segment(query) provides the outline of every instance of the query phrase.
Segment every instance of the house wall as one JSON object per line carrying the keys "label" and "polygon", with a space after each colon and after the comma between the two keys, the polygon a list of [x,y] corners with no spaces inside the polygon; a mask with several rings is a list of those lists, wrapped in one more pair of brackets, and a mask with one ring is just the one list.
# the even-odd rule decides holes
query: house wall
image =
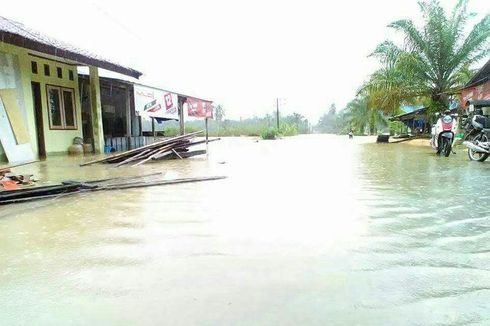
{"label": "house wall", "polygon": [[[44,133],[47,154],[62,153],[66,153],[69,146],[73,144],[74,137],[82,137],[81,105],[78,84],[78,78],[76,66],[65,64],[59,62],[31,56],[29,56],[29,71],[32,81],[41,83],[41,98],[43,115]],[[59,86],[73,89],[75,98],[76,122],[76,129],[60,130],[50,129],[48,109],[47,85]],[[32,61],[37,62],[38,68],[38,74],[31,73],[30,65]],[[44,75],[44,64],[49,64],[51,73],[49,77]],[[62,78],[58,78],[57,71],[58,67],[62,68]],[[74,81],[69,80],[69,70],[73,71]]]}
{"label": "house wall", "polygon": [[462,107],[466,107],[466,102],[469,100],[490,100],[490,80],[483,83],[481,84],[473,87],[467,88],[462,90],[461,97],[461,105]]}
{"label": "house wall", "polygon": [[[62,62],[59,58],[55,58],[19,47],[0,42],[0,52],[8,53],[17,57],[19,65],[20,80],[22,84],[19,101],[24,103],[26,123],[34,153],[38,156],[37,131],[35,121],[35,115],[31,85],[31,81],[39,82],[41,87],[41,97],[43,117],[45,143],[47,155],[58,153],[66,153],[68,148],[73,142],[73,138],[82,136],[81,108],[78,84],[78,78],[76,66],[70,65]],[[76,114],[77,128],[73,130],[54,130],[50,129],[49,122],[48,107],[46,85],[52,85],[74,89],[74,97]],[[31,61],[37,62],[38,70],[36,75],[31,72]],[[51,73],[49,77],[44,75],[44,64],[49,64]],[[6,161],[5,153],[0,143],[0,160]],[[62,68],[63,78],[58,78],[57,73],[57,67]],[[69,70],[73,71],[74,81],[69,80]],[[45,58],[40,58],[33,55],[39,55]]]}

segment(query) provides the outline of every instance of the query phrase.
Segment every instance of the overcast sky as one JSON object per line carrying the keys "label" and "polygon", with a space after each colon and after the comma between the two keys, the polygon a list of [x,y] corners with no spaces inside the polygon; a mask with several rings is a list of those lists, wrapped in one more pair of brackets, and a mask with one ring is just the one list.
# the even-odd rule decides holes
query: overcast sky
{"label": "overcast sky", "polygon": [[[54,37],[144,72],[141,82],[190,95],[211,99],[225,106],[228,117],[235,118],[262,115],[275,109],[276,96],[280,98],[283,113],[300,112],[314,122],[334,102],[341,109],[353,98],[358,88],[376,67],[376,61],[367,57],[377,44],[394,35],[385,26],[394,20],[418,16],[418,6],[415,0],[327,1],[268,1],[264,0],[226,1],[177,0],[172,1],[67,1],[3,1],[0,14]],[[488,0],[472,0],[469,7],[473,11],[483,13],[489,11]],[[451,8],[457,0],[442,0],[445,8]]]}

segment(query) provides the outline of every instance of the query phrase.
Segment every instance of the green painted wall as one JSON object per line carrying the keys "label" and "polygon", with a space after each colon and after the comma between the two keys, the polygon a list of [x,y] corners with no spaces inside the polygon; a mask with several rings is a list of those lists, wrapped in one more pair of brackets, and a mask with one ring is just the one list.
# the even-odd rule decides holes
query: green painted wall
{"label": "green painted wall", "polygon": [[[53,61],[30,56],[30,61],[36,61],[39,69],[37,74],[30,73],[31,80],[41,84],[41,98],[43,114],[44,132],[46,148],[47,153],[66,153],[69,146],[73,144],[74,137],[82,137],[82,128],[81,107],[76,66],[68,65]],[[75,105],[77,125],[77,130],[60,130],[50,129],[48,112],[47,85],[59,86],[73,89],[75,96]],[[51,73],[49,77],[44,75],[44,64],[49,65]],[[63,78],[57,78],[57,69],[59,66],[62,70]],[[73,81],[69,81],[69,70],[73,71],[74,77]],[[31,72],[31,62],[29,62],[29,72]]]}
{"label": "green painted wall", "polygon": [[[20,71],[23,88],[24,99],[27,115],[27,125],[34,153],[37,155],[38,151],[34,110],[31,85],[31,81],[39,82],[41,86],[41,96],[44,128],[44,134],[47,154],[62,153],[67,153],[67,149],[72,143],[74,137],[82,137],[82,133],[81,108],[78,84],[77,70],[75,66],[63,63],[61,59],[50,56],[0,42],[0,51],[13,54],[17,56],[19,60]],[[77,126],[77,130],[51,130],[49,124],[48,107],[46,85],[52,85],[74,89]],[[37,74],[31,73],[31,61],[37,62],[38,70]],[[51,73],[49,77],[44,75],[44,64],[49,64]],[[0,160],[6,161],[3,149],[0,144]],[[63,77],[58,79],[57,72],[57,67],[61,68],[63,73]],[[74,77],[73,81],[69,80],[69,70],[73,71]],[[40,58],[34,55],[42,56],[44,58]]]}

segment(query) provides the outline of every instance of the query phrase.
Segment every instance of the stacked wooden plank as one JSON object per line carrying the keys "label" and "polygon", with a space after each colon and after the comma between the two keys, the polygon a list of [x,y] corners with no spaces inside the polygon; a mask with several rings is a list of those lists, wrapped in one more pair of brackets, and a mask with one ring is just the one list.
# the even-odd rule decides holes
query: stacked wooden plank
{"label": "stacked wooden plank", "polygon": [[200,151],[189,152],[189,147],[206,143],[206,141],[194,141],[192,140],[203,131],[199,131],[167,139],[134,149],[106,157],[101,159],[95,160],[81,164],[82,166],[90,165],[96,163],[107,163],[116,164],[116,166],[120,166],[128,164],[132,166],[137,166],[143,164],[152,160],[156,160],[176,157],[181,158],[204,154],[206,152]]}
{"label": "stacked wooden plank", "polygon": [[154,173],[152,174],[129,177],[120,177],[102,180],[98,180],[82,182],[78,181],[66,181],[56,185],[34,187],[30,189],[20,189],[8,191],[0,191],[0,206],[4,205],[27,202],[44,199],[54,199],[66,196],[96,191],[105,191],[126,189],[147,187],[162,186],[206,181],[219,180],[226,178],[225,176],[213,176],[203,177],[183,178],[167,180],[159,178],[153,178],[149,179],[146,177],[153,177],[157,175],[161,175],[161,173]]}

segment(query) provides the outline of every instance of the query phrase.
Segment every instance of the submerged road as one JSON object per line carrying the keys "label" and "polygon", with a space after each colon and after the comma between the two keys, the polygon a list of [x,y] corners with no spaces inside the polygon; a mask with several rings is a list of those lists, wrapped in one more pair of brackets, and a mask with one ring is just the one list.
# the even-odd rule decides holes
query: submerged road
{"label": "submerged road", "polygon": [[34,173],[37,178],[54,182],[66,179],[97,179],[113,176],[164,171],[167,178],[218,175],[227,175],[228,179],[203,183],[86,194],[33,203],[0,207],[0,325],[490,325],[490,193],[490,163],[470,163],[462,149],[450,158],[436,157],[429,148],[398,144],[371,144],[372,138],[357,138],[352,142],[341,136],[310,135],[256,143],[252,138],[227,138],[211,144],[209,158],[205,157],[116,169],[103,164],[80,168],[77,159],[56,158],[14,170],[23,173]]}

